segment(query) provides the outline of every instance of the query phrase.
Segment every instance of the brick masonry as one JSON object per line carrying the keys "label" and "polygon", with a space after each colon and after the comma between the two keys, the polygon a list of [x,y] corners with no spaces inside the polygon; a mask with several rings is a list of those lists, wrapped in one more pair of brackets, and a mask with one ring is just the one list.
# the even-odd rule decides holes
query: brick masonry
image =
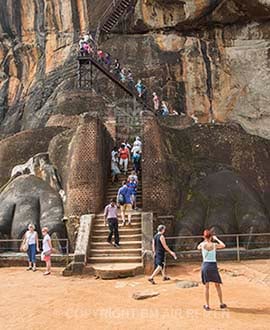
{"label": "brick masonry", "polygon": [[85,118],[85,122],[78,127],[74,135],[70,146],[69,169],[69,175],[67,185],[67,211],[68,215],[73,215],[80,216],[84,214],[97,213],[103,208],[105,200],[105,196],[107,185],[107,179],[110,172],[110,151],[113,144],[113,140],[106,129],[98,118],[90,118]]}
{"label": "brick masonry", "polygon": [[157,121],[153,116],[144,116],[144,130],[143,137],[144,141],[143,148],[143,154],[142,171],[143,175],[142,184],[142,191],[144,211],[153,211],[159,214],[167,214],[168,210],[174,209],[174,202],[171,197],[172,195],[172,188],[170,178],[165,174],[170,172],[166,162],[167,158],[162,138],[161,129]]}

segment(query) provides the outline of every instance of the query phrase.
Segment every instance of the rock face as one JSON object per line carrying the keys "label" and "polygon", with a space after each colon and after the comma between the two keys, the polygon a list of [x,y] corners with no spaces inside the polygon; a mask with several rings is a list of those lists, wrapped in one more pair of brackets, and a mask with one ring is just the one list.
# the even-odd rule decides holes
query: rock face
{"label": "rock face", "polygon": [[270,229],[270,222],[268,214],[265,211],[265,207],[261,201],[258,194],[255,193],[242,178],[231,171],[227,170],[220,171],[201,178],[198,183],[191,188],[182,208],[182,216],[176,227],[176,231],[181,235],[193,234],[193,232],[202,233],[205,228],[215,228],[216,233],[220,234],[229,233],[247,233],[268,232]]}
{"label": "rock face", "polygon": [[[101,48],[110,52],[113,58],[118,58],[123,66],[131,69],[135,79],[142,79],[148,90],[149,104],[154,91],[176,111],[196,116],[201,123],[215,122],[220,125],[191,126],[187,115],[183,130],[170,128],[164,123],[160,128],[153,119],[145,129],[145,136],[149,141],[144,150],[149,157],[145,161],[145,210],[180,213],[176,233],[200,233],[202,226],[213,224],[223,232],[235,230],[247,232],[253,227],[261,231],[269,231],[270,179],[269,167],[270,105],[270,0],[136,0],[132,10],[122,18],[110,35],[101,37]],[[123,108],[126,100],[112,84],[98,72],[94,72],[95,93],[77,90],[77,46],[79,35],[89,30],[95,31],[100,15],[112,1],[88,0],[54,0],[1,0],[0,21],[0,142],[0,186],[8,181],[12,167],[23,163],[38,152],[48,152],[53,163],[59,169],[67,195],[67,208],[74,216],[102,207],[100,196],[105,195],[105,181],[109,168],[99,164],[109,163],[107,150],[111,148],[113,142],[100,122],[84,121],[86,112],[96,112],[103,121],[108,121],[112,133],[116,119],[115,115],[117,107]],[[45,214],[48,206],[43,200],[44,196],[53,196],[50,187],[37,178],[21,177],[9,184],[1,194],[1,231],[6,235],[20,235],[26,223],[17,224],[19,218],[29,217],[38,224],[40,220],[39,207],[44,205]],[[56,217],[52,216],[52,229],[63,213],[63,205],[58,203],[57,194],[52,197]],[[217,214],[224,214],[238,211],[237,216],[217,219]],[[25,196],[21,187],[32,190],[29,197]],[[210,204],[212,215],[207,218],[204,213]],[[190,218],[195,219],[199,213],[199,218],[190,229]],[[173,127],[177,121],[174,117],[168,126]],[[240,124],[246,131],[235,125],[231,122]],[[247,199],[250,207],[243,207]],[[17,212],[17,204],[21,210]]]}
{"label": "rock face", "polygon": [[194,126],[187,129],[169,128],[164,122],[161,126],[154,122],[153,118],[146,118],[144,136],[145,142],[144,152],[152,157],[145,157],[143,164],[143,198],[145,211],[154,210],[165,215],[174,213],[177,219],[174,230],[177,235],[200,235],[205,228],[215,227],[217,233],[231,233],[268,232],[270,228],[269,206],[270,202],[269,182],[270,178],[269,165],[270,146],[269,142],[257,137],[251,136],[235,125],[212,125]]}
{"label": "rock face", "polygon": [[[222,122],[227,121],[236,121],[251,133],[269,138],[269,92],[270,85],[269,38],[270,1],[266,0],[205,0],[165,1],[137,0],[132,14],[125,15],[108,40],[100,46],[119,58],[123,65],[131,67],[136,78],[142,77],[150,90],[158,92],[161,97],[167,100],[172,108],[190,114],[195,113],[201,122],[207,122],[212,119]],[[85,0],[79,1],[59,1],[23,0],[19,2],[2,0],[0,19],[0,134],[9,134],[24,129],[40,127],[45,125],[50,116],[56,112],[57,99],[61,90],[73,87],[76,74],[76,44],[80,32],[96,28],[99,17],[110,1]]]}

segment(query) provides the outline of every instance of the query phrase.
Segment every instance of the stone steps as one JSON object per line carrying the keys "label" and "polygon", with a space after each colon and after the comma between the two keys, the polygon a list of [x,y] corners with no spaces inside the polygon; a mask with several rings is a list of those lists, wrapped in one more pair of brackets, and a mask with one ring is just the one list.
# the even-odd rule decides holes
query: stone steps
{"label": "stone steps", "polygon": [[142,249],[141,248],[133,249],[125,249],[121,247],[119,248],[115,248],[115,246],[112,250],[111,248],[105,249],[97,249],[91,248],[91,253],[90,257],[111,257],[120,256],[137,257],[137,256],[141,257],[142,251]]}
{"label": "stone steps", "polygon": [[[104,224],[104,220],[100,220],[100,221],[95,223],[93,227],[94,230],[99,229],[109,228],[108,227],[107,225],[105,228]],[[132,222],[132,228],[140,229],[141,227],[141,222],[133,221]],[[122,227],[121,220],[119,222],[119,230],[121,227],[124,228],[126,227]]]}
{"label": "stone steps", "polygon": [[121,256],[117,255],[115,256],[99,256],[91,257],[91,255],[88,259],[88,261],[91,265],[91,263],[115,263],[113,264],[120,263],[140,263],[142,262],[142,258],[141,255],[137,256]]}
{"label": "stone steps", "polygon": [[[141,213],[138,212],[134,210],[132,213],[132,220],[140,221],[141,217]],[[101,214],[96,215],[95,220],[104,220],[104,216],[103,213],[99,213]],[[119,218],[121,215],[120,210],[119,208],[117,214]]]}
{"label": "stone steps", "polygon": [[[119,208],[118,213],[120,244],[120,248],[117,248],[107,243],[107,239],[109,232],[108,226],[104,226],[104,216],[102,213],[97,215],[92,225],[92,232],[89,253],[87,270],[102,278],[114,278],[132,276],[143,272],[142,259],[142,231],[141,212],[135,211],[137,210],[132,211],[131,225],[122,226],[121,213]],[[111,183],[111,178],[108,179],[107,195],[105,196],[108,204],[112,198],[116,198],[118,191],[121,186],[121,182],[126,179],[132,169],[130,166],[127,176],[122,174],[119,177],[119,182],[114,184]],[[137,193],[137,206],[140,207],[142,203],[142,189],[140,183]]]}
{"label": "stone steps", "polygon": [[[132,228],[132,225],[128,227],[130,228],[124,227],[119,227],[118,232],[119,230],[120,240],[122,235],[123,234],[141,234],[141,227],[136,227]],[[103,227],[102,229],[98,229],[94,228],[93,231],[93,235],[96,236],[101,235],[105,235],[109,233],[109,231],[108,227]]]}
{"label": "stone steps", "polygon": [[[142,242],[140,241],[127,241],[125,242],[121,242],[121,249],[141,249],[142,246]],[[109,246],[107,242],[92,242],[91,246],[91,250],[104,250],[102,249],[111,250],[115,250],[115,247],[110,245]]]}
{"label": "stone steps", "polygon": [[[133,241],[137,241],[142,239],[142,235],[140,234],[129,234],[125,235],[121,235],[121,243]],[[107,236],[109,235],[93,235],[92,238],[92,242],[106,242],[107,240]]]}

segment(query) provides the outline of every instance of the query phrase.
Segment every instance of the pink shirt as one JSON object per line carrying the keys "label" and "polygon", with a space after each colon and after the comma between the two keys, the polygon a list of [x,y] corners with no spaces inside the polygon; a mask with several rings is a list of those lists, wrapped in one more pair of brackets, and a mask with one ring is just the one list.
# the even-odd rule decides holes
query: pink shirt
{"label": "pink shirt", "polygon": [[114,207],[110,204],[106,206],[104,211],[104,215],[106,218],[107,219],[113,218],[117,218],[117,206],[115,205]]}
{"label": "pink shirt", "polygon": [[157,110],[159,109],[160,102],[158,97],[156,94],[153,98],[154,105],[154,109]]}

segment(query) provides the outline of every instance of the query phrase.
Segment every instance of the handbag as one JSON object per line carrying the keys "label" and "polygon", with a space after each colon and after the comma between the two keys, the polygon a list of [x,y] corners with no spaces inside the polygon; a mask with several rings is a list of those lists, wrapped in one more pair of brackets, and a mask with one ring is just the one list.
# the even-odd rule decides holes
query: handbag
{"label": "handbag", "polygon": [[24,239],[21,244],[20,249],[21,252],[27,252],[29,247],[27,239]]}

